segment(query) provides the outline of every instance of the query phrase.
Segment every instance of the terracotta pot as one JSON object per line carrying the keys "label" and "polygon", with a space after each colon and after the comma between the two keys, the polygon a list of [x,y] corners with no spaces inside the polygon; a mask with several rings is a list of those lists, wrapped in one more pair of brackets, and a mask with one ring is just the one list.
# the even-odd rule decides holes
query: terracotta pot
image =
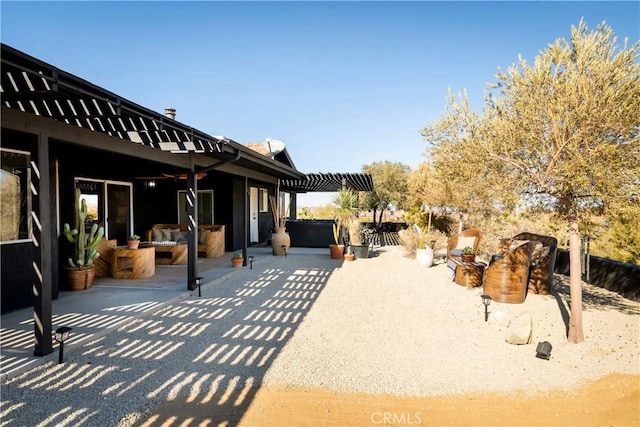
{"label": "terracotta pot", "polygon": [[355,259],[355,254],[351,253],[352,254],[344,254],[344,257],[345,261],[354,261]]}
{"label": "terracotta pot", "polygon": [[95,276],[95,267],[92,265],[85,267],[71,267],[65,266],[65,270],[67,271],[67,277],[70,291],[77,291],[86,290],[91,288],[93,284]]}
{"label": "terracotta pot", "polygon": [[342,259],[344,252],[344,245],[338,245],[333,244],[329,245],[331,257],[333,259]]}
{"label": "terracotta pot", "polygon": [[475,255],[473,254],[462,254],[461,257],[462,262],[471,263],[475,261]]}
{"label": "terracotta pot", "polygon": [[231,260],[233,268],[241,268],[243,265],[244,258],[232,258]]}
{"label": "terracotta pot", "polygon": [[138,249],[140,241],[141,240],[129,240],[127,243],[128,248],[131,249]]}

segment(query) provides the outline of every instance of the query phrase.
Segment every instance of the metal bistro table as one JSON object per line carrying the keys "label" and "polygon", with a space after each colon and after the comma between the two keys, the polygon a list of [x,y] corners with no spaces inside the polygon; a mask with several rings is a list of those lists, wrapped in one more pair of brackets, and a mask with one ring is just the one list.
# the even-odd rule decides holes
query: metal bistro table
{"label": "metal bistro table", "polygon": [[131,279],[148,278],[155,275],[155,249],[152,247],[140,247],[137,249],[130,249],[125,245],[114,248],[111,274],[113,278],[122,279]]}

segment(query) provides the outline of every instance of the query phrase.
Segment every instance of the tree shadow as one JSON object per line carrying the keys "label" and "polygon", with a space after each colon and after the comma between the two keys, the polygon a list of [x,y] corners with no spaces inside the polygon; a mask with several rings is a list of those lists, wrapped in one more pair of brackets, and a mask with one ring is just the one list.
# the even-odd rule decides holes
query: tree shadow
{"label": "tree shadow", "polygon": [[[33,420],[37,424],[58,425],[117,425],[121,426],[238,425],[262,384],[264,375],[295,332],[321,293],[333,272],[340,264],[328,257],[296,255],[296,263],[291,263],[287,257],[273,257],[267,262],[254,263],[253,269],[243,269],[233,273],[233,277],[203,288],[202,297],[193,296],[181,301],[172,302],[149,314],[129,321],[110,334],[98,337],[68,355],[63,365],[46,364],[23,375],[8,387],[3,387],[3,401],[8,409],[5,416],[15,420]],[[46,390],[47,405],[33,405],[29,403],[40,399]]]}
{"label": "tree shadow", "polygon": [[[640,314],[640,308],[636,302],[623,297],[618,293],[604,289],[594,285],[582,281],[582,304],[583,310],[614,310],[627,315],[636,315]],[[570,290],[570,277],[555,273],[553,286],[549,293],[556,299],[564,323],[567,337],[569,332],[570,310],[571,299]]]}

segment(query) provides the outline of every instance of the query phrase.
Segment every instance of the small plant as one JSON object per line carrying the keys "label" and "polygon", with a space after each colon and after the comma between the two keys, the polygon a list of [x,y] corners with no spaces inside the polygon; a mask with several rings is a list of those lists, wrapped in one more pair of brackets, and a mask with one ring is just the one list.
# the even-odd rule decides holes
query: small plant
{"label": "small plant", "polygon": [[464,248],[463,248],[461,253],[464,255],[474,255],[474,251],[472,247],[468,246]]}
{"label": "small plant", "polygon": [[244,257],[243,258],[243,253],[240,251],[238,251],[233,254],[233,259],[243,259]]}
{"label": "small plant", "polygon": [[140,240],[140,236],[135,234],[129,236],[128,240],[133,241]]}

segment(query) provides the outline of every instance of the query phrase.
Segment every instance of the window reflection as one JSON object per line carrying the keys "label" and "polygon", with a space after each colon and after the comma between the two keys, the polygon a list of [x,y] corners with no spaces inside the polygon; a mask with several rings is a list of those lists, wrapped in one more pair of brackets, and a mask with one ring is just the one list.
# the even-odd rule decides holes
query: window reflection
{"label": "window reflection", "polygon": [[30,153],[6,149],[0,149],[1,158],[0,181],[0,215],[0,241],[9,241],[29,238],[29,212],[31,208],[30,179]]}

